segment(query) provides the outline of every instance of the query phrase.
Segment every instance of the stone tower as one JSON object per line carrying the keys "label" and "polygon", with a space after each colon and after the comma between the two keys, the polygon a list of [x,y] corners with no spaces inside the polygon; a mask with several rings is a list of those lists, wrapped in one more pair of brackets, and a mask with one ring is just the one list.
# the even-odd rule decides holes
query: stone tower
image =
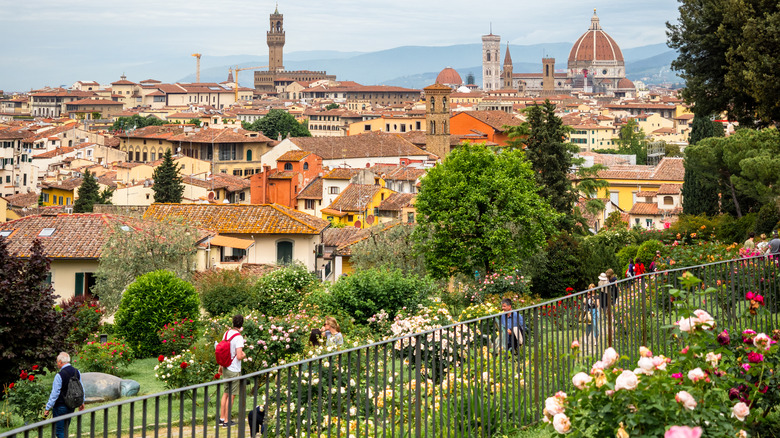
{"label": "stone tower", "polygon": [[450,117],[450,105],[449,96],[452,91],[450,87],[440,84],[435,84],[424,88],[424,93],[426,100],[426,122],[427,126],[426,137],[426,150],[438,156],[442,160],[450,153],[450,129],[449,125]]}
{"label": "stone tower", "polygon": [[512,61],[509,49],[508,42],[505,54],[502,73],[502,87],[505,89],[513,89],[513,78],[512,80],[513,72],[513,68]]}
{"label": "stone tower", "polygon": [[283,61],[283,47],[285,43],[285,33],[283,27],[283,14],[280,14],[277,7],[275,11],[270,16],[270,29],[267,33],[267,44],[269,48],[269,72],[278,72],[284,70]]}
{"label": "stone tower", "polygon": [[500,42],[500,36],[493,35],[491,30],[491,34],[482,36],[483,48],[483,91],[490,91],[500,89],[501,85]]}
{"label": "stone tower", "polygon": [[555,58],[542,58],[543,68],[543,72],[542,95],[547,95],[547,96],[555,94]]}

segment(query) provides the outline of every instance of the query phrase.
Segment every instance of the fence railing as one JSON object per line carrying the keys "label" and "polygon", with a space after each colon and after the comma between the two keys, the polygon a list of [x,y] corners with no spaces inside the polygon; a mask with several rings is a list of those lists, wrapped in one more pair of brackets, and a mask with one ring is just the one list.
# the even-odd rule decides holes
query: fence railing
{"label": "fence railing", "polygon": [[[570,378],[576,359],[570,354],[572,341],[580,342],[580,355],[599,355],[609,345],[636,362],[640,345],[648,346],[657,354],[671,355],[670,326],[678,318],[668,288],[679,288],[682,271],[688,271],[702,280],[704,286],[716,286],[716,293],[699,297],[697,305],[715,317],[719,329],[739,330],[749,327],[767,332],[777,327],[779,301],[778,260],[758,256],[648,274],[499,315],[485,317],[286,364],[244,376],[124,400],[19,428],[0,435],[4,437],[54,436],[56,420],[71,419],[70,434],[79,437],[207,437],[242,437],[257,434],[267,437],[423,437],[487,436],[539,421],[543,401],[549,394],[571,387]],[[765,297],[770,316],[747,320],[740,317],[747,306],[743,297],[747,291],[761,292]],[[218,424],[219,401],[222,393],[238,385],[238,393],[230,407],[235,425],[224,427]],[[521,322],[519,330],[513,330],[514,321]]]}

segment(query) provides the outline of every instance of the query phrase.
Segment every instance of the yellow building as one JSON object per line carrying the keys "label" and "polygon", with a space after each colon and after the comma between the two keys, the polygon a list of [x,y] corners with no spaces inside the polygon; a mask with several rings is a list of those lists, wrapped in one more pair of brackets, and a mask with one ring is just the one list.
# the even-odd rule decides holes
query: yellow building
{"label": "yellow building", "polygon": [[349,184],[329,206],[321,211],[322,217],[336,224],[350,227],[367,228],[378,223],[379,219],[376,215],[376,208],[387,198],[396,192],[385,187],[380,179],[381,184],[372,185],[362,184]]}
{"label": "yellow building", "polygon": [[82,182],[82,178],[72,178],[63,181],[49,182],[42,183],[41,197],[42,197],[42,206],[49,206],[60,205],[69,206],[73,204],[76,198],[76,193]]}
{"label": "yellow building", "polygon": [[397,116],[387,115],[378,118],[351,123],[348,127],[348,131],[347,135],[351,136],[374,131],[390,133],[402,133],[414,131],[421,131],[425,132],[427,129],[426,118],[423,113],[417,116],[401,115]]}
{"label": "yellow building", "polygon": [[612,126],[605,126],[596,124],[588,123],[573,126],[569,134],[569,141],[578,146],[581,152],[585,152],[602,149],[613,149],[617,148],[616,140],[618,136],[617,130]]}
{"label": "yellow building", "polygon": [[241,177],[248,176],[261,172],[262,166],[261,157],[272,148],[270,139],[265,137],[262,133],[235,128],[236,129],[201,129],[197,131],[185,132],[169,138],[178,152],[186,156],[208,161],[212,163],[212,173],[221,173]]}
{"label": "yellow building", "polygon": [[625,211],[630,211],[637,201],[637,194],[650,191],[656,192],[664,184],[683,184],[684,175],[683,158],[672,158],[664,157],[657,166],[631,165],[620,165],[610,166],[609,169],[603,170],[598,173],[598,178],[609,182],[609,187],[599,190],[598,197],[607,198]]}
{"label": "yellow building", "polygon": [[154,161],[162,157],[166,150],[170,150],[174,153],[177,152],[172,149],[171,138],[186,131],[183,125],[165,125],[163,126],[149,126],[131,131],[125,132],[118,135],[120,142],[120,150],[128,153],[128,161],[135,162],[147,162]]}

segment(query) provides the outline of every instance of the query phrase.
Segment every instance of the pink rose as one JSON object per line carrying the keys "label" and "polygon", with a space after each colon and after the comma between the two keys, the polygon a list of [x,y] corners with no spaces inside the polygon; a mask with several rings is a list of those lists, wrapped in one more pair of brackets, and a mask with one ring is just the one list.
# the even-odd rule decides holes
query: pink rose
{"label": "pink rose", "polygon": [[545,409],[549,415],[554,416],[560,413],[564,412],[563,400],[557,397],[550,397],[545,400]]}
{"label": "pink rose", "polygon": [[666,358],[663,356],[659,355],[652,358],[652,362],[654,367],[658,370],[662,370],[662,371],[666,370],[667,362]]}
{"label": "pink rose", "polygon": [[605,368],[610,367],[616,363],[619,356],[615,349],[609,346],[604,352],[602,357],[602,361],[605,365]]}
{"label": "pink rose", "polygon": [[651,357],[653,356],[651,350],[650,350],[644,346],[641,346],[639,350],[639,353],[641,357]]}
{"label": "pink rose", "polygon": [[675,396],[675,400],[679,403],[685,408],[690,410],[694,410],[697,405],[695,398],[689,393],[685,391],[679,391]]}
{"label": "pink rose", "polygon": [[571,345],[571,349],[578,349],[580,348],[580,344],[578,340],[574,340]]}
{"label": "pink rose", "polygon": [[665,433],[664,438],[700,438],[703,432],[703,430],[699,427],[692,428],[687,426],[673,426]]}
{"label": "pink rose", "polygon": [[681,320],[677,322],[677,326],[678,325],[680,330],[684,332],[691,332],[695,326],[695,319],[693,318],[682,318]]}
{"label": "pink rose", "polygon": [[643,374],[652,375],[656,367],[655,367],[653,359],[650,357],[643,357],[638,360],[638,367],[643,370]]}
{"label": "pink rose", "polygon": [[718,366],[718,364],[722,357],[721,353],[716,354],[713,352],[708,352],[705,359],[711,366],[716,367]]}
{"label": "pink rose", "polygon": [[764,358],[763,354],[758,353],[754,352],[750,352],[747,356],[748,361],[752,363],[759,363],[763,362]]}
{"label": "pink rose", "polygon": [[615,391],[622,389],[630,390],[634,390],[638,385],[638,378],[634,372],[628,370],[624,370],[616,379],[615,384]]}
{"label": "pink rose", "polygon": [[714,328],[716,324],[714,318],[707,312],[701,309],[699,309],[694,311],[695,316],[696,314],[697,325],[701,325],[705,329],[710,329]]}
{"label": "pink rose", "polygon": [[756,335],[753,341],[754,346],[764,350],[769,350],[771,347],[771,338],[764,333],[759,333],[761,334]]}
{"label": "pink rose", "polygon": [[698,367],[694,369],[689,371],[687,376],[691,381],[696,382],[705,379],[707,376],[705,372],[700,368],[698,368]]}
{"label": "pink rose", "polygon": [[608,366],[602,361],[598,361],[594,363],[591,369],[591,374],[594,374],[596,370],[603,370]]}
{"label": "pink rose", "polygon": [[553,426],[556,431],[561,434],[565,434],[571,432],[571,423],[569,419],[564,413],[559,413],[553,416]]}
{"label": "pink rose", "polygon": [[583,390],[586,386],[589,383],[594,379],[584,372],[580,372],[573,376],[572,381],[573,385],[579,390]]}
{"label": "pink rose", "polygon": [[746,294],[746,299],[748,300],[752,300],[754,299],[755,295],[753,292],[749,291]]}
{"label": "pink rose", "polygon": [[738,402],[732,409],[732,417],[736,418],[740,421],[744,421],[746,417],[750,414],[750,410],[748,406],[743,402]]}

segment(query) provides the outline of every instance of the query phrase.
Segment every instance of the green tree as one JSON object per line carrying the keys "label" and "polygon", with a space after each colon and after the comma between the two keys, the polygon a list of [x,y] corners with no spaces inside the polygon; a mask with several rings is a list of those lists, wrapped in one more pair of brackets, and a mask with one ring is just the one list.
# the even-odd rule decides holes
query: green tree
{"label": "green tree", "polygon": [[638,126],[636,119],[630,119],[620,128],[619,137],[617,140],[619,154],[628,154],[636,156],[636,163],[639,165],[645,165],[647,161],[647,142],[645,134]]}
{"label": "green tree", "polygon": [[247,130],[262,132],[266,137],[276,140],[280,134],[282,138],[289,137],[312,137],[309,131],[306,123],[299,123],[292,114],[286,111],[277,109],[272,109],[263,117],[250,124],[241,124]]}
{"label": "green tree", "polygon": [[325,107],[325,110],[331,110],[340,108],[340,105],[334,102],[329,104]]}
{"label": "green tree", "polygon": [[159,353],[162,349],[157,333],[165,324],[184,318],[197,319],[199,315],[199,302],[197,293],[192,285],[186,281],[179,278],[172,272],[164,270],[158,270],[140,276],[132,284],[127,287],[115,316],[115,328],[116,334],[125,338],[127,343],[138,357],[148,357]]}
{"label": "green tree", "polygon": [[73,208],[74,213],[89,213],[93,212],[93,205],[99,201],[101,197],[100,190],[96,179],[88,169],[84,172],[82,183],[77,191],[78,197],[74,203]]}
{"label": "green tree", "polygon": [[37,238],[33,243],[28,260],[10,256],[7,246],[7,239],[0,239],[0,317],[0,383],[5,384],[17,379],[21,369],[30,370],[33,365],[44,366],[49,369],[53,369],[53,359],[65,345],[65,340],[72,324],[72,320],[65,320],[55,308],[55,297],[51,284],[47,280],[49,269],[49,261],[43,254],[43,247]]}
{"label": "green tree", "polygon": [[706,138],[717,137],[724,137],[724,131],[723,126],[721,123],[713,121],[710,117],[705,116],[695,115],[691,125],[691,131],[689,135],[689,145],[693,145]]}
{"label": "green tree", "polygon": [[[597,197],[600,190],[606,190],[609,186],[609,182],[605,180],[598,178],[598,172],[607,169],[606,166],[598,164],[590,167],[579,167],[575,173],[574,190],[580,196],[585,199],[584,207],[585,211],[580,211],[579,207],[575,207],[573,212],[575,220],[579,224],[583,231],[588,228],[585,225],[587,221],[583,214],[597,215],[605,209],[605,203]],[[582,164],[582,160],[577,160]]]}
{"label": "green tree", "polygon": [[154,201],[157,203],[180,203],[184,191],[184,187],[180,173],[180,167],[173,161],[170,149],[165,151],[163,158],[163,162],[154,170],[153,175],[154,184],[152,187],[154,194]]}
{"label": "green tree", "polygon": [[124,131],[135,129],[139,129],[148,126],[163,126],[164,121],[154,116],[150,115],[146,117],[142,117],[135,113],[133,116],[127,117],[119,117],[112,126],[112,130],[117,131],[121,130]]}
{"label": "green tree", "polygon": [[91,291],[100,298],[101,303],[108,312],[114,312],[119,305],[123,291],[137,277],[151,271],[164,269],[172,271],[181,277],[188,277],[194,266],[196,234],[194,230],[177,223],[133,220],[123,224],[115,224],[111,226],[108,236],[101,250],[101,255],[96,273],[96,282]]}
{"label": "green tree", "polygon": [[510,270],[521,266],[524,259],[535,253],[544,243],[546,237],[553,229],[560,216],[539,193],[531,165],[520,150],[509,150],[497,153],[483,145],[466,144],[453,151],[442,163],[431,169],[422,180],[420,192],[417,197],[418,224],[413,233],[417,249],[424,255],[428,272],[436,278],[445,278],[458,273],[471,276],[477,271],[484,273],[504,268]]}
{"label": "green tree", "polygon": [[370,237],[352,246],[350,261],[353,267],[358,270],[382,267],[389,270],[399,269],[407,275],[415,275],[421,277],[426,276],[425,260],[423,256],[414,250],[412,236],[415,226],[411,224],[400,223],[388,228],[380,227],[372,228]]}
{"label": "green tree", "polygon": [[713,121],[708,116],[695,115],[692,124],[688,150],[693,158],[685,160],[685,167],[684,182],[682,187],[683,207],[683,213],[693,215],[699,215],[703,214],[714,215],[719,212],[719,190],[717,178],[704,174],[704,170],[695,164],[696,158],[701,156],[702,151],[691,150],[690,145],[694,145],[703,139],[715,137],[723,137],[723,125]]}
{"label": "green tree", "polygon": [[201,127],[201,120],[196,118],[192,118],[194,119],[191,119],[186,123],[194,125],[197,127]]}

